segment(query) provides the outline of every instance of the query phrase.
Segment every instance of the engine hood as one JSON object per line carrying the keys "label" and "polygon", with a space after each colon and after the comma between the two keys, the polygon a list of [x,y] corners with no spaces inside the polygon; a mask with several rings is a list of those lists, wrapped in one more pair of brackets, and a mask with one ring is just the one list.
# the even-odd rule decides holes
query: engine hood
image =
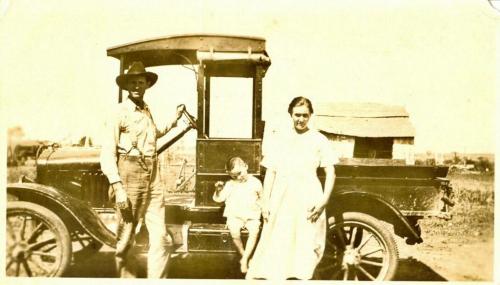
{"label": "engine hood", "polygon": [[100,170],[100,162],[99,160],[101,148],[99,147],[61,147],[59,148],[49,148],[44,150],[39,156],[37,160],[37,171],[52,170]]}

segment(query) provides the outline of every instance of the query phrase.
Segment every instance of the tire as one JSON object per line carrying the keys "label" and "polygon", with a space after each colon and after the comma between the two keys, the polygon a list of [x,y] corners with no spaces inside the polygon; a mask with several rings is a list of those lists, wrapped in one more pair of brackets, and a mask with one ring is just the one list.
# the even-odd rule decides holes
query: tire
{"label": "tire", "polygon": [[391,232],[377,219],[367,214],[356,212],[346,212],[342,214],[342,218],[335,221],[333,217],[329,219],[325,249],[323,257],[316,269],[316,276],[318,279],[337,280],[351,280],[386,281],[391,280],[394,276],[396,272],[398,263],[398,250],[397,245]]}
{"label": "tire", "polygon": [[72,250],[71,239],[67,228],[63,222],[55,213],[44,207],[33,203],[21,201],[8,201],[7,206],[6,229],[7,227],[6,276],[51,277],[61,277],[68,267],[71,261]]}

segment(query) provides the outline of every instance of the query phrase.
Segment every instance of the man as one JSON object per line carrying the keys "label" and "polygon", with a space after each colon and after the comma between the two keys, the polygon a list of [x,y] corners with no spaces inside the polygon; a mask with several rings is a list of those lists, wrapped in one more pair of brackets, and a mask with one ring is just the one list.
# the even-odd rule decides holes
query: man
{"label": "man", "polygon": [[175,126],[184,109],[184,105],[178,106],[175,120],[162,130],[157,129],[147,105],[144,101],[144,95],[147,89],[156,83],[158,76],[154,73],[146,71],[142,62],[133,62],[126,74],[119,75],[116,79],[117,84],[129,93],[128,98],[118,105],[118,109],[107,122],[107,131],[100,158],[102,171],[107,176],[116,202],[118,225],[117,231],[116,258],[117,274],[121,277],[135,276],[136,267],[133,254],[130,249],[133,245],[135,230],[138,224],[144,219],[148,229],[150,246],[147,260],[148,264],[147,271],[148,278],[166,278],[166,267],[169,256],[169,252],[164,217],[163,190],[159,181],[158,164],[156,154],[156,140]]}

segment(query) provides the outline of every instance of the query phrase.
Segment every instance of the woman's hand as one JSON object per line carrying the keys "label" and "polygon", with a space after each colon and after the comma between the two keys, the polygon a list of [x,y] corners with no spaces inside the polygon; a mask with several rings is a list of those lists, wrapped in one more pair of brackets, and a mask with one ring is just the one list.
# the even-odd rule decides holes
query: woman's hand
{"label": "woman's hand", "polygon": [[310,222],[315,222],[320,216],[324,210],[330,199],[330,197],[334,187],[335,175],[334,168],[335,167],[332,165],[325,167],[326,178],[323,193],[322,200],[309,210],[309,212],[308,219],[312,221]]}
{"label": "woman's hand", "polygon": [[264,222],[267,223],[269,219],[269,211],[263,211],[262,214]]}
{"label": "woman's hand", "polygon": [[267,207],[263,207],[261,213],[262,211],[262,216],[265,223],[267,223],[269,219],[270,213],[269,209]]}
{"label": "woman's hand", "polygon": [[310,209],[309,210],[309,214],[307,218],[309,220],[314,223],[320,216],[324,210],[327,204],[328,203],[323,200]]}

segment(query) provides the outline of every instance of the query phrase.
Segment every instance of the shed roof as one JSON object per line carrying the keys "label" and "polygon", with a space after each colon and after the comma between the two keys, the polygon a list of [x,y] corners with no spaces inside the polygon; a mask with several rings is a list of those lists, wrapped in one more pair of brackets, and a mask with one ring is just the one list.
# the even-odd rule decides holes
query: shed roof
{"label": "shed roof", "polygon": [[316,127],[320,130],[329,133],[342,135],[362,137],[415,137],[415,130],[404,107],[400,106],[379,104],[377,103],[324,103],[317,105],[315,112],[316,118],[315,117]]}

